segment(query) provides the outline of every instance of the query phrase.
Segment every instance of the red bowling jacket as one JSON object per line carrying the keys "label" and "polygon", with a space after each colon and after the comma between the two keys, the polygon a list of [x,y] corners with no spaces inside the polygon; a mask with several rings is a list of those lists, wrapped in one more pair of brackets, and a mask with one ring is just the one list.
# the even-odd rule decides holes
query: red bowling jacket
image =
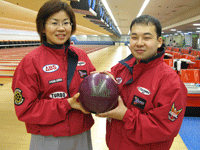
{"label": "red bowling jacket", "polygon": [[114,75],[119,84],[119,88],[121,92],[121,96],[125,104],[128,109],[122,121],[116,120],[114,119],[107,121],[107,130],[106,139],[109,150],[169,150],[174,138],[178,133],[181,126],[185,111],[186,107],[187,93],[187,89],[174,70],[169,67],[163,60],[164,54],[164,49],[162,52],[146,61],[141,60],[139,64],[136,64],[136,59],[131,55],[125,59],[121,61],[111,69],[111,73]]}
{"label": "red bowling jacket", "polygon": [[25,122],[28,133],[36,134],[40,134],[46,136],[50,135],[57,136],[70,136],[81,133],[85,131],[90,129],[94,122],[92,116],[83,114],[82,112],[78,110],[72,109],[67,100],[70,96],[71,97],[77,93],[80,84],[84,77],[90,74],[91,71],[95,71],[95,67],[93,66],[86,53],[82,50],[72,46],[68,47],[51,45],[47,43],[43,43],[45,44],[37,48],[25,56],[20,63],[17,68],[14,75],[13,79],[12,88],[15,94],[15,98],[14,99],[16,114],[19,120]]}

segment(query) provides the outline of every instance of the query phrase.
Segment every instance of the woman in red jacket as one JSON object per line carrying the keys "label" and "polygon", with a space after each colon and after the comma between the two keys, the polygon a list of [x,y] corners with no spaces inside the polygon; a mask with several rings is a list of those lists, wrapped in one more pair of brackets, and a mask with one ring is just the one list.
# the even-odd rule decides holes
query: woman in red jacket
{"label": "woman in red jacket", "polygon": [[147,15],[143,15],[133,20],[130,28],[131,32],[130,37],[130,49],[132,54],[113,67],[112,67],[110,76],[114,76],[118,84],[120,91],[119,106],[108,112],[96,115],[96,116],[109,118],[107,124],[106,142],[110,150],[169,150],[174,138],[178,133],[182,123],[186,107],[187,95],[187,89],[174,70],[171,69],[163,60],[165,51],[163,47],[161,47],[162,43],[161,32],[162,28],[160,22],[155,18]]}
{"label": "woman in red jacket", "polygon": [[90,150],[92,149],[90,129],[94,122],[94,121],[90,113],[84,110],[82,106],[76,101],[79,96],[78,89],[83,78],[90,74],[90,72],[95,71],[95,68],[84,51],[75,47],[70,46],[70,36],[76,31],[76,24],[75,15],[71,7],[66,3],[59,0],[49,0],[39,10],[36,21],[37,25],[37,30],[40,36],[42,45],[31,52],[24,57],[16,69],[13,79],[12,88],[14,92],[14,101],[16,113],[19,120],[25,122],[26,126],[27,132],[31,134],[31,139],[30,150]]}

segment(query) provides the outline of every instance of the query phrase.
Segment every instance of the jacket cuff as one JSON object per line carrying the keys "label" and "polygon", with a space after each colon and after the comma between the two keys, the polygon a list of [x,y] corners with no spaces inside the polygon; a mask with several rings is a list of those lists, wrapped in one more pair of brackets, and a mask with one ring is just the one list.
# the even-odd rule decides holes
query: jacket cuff
{"label": "jacket cuff", "polygon": [[66,108],[65,106],[66,110],[66,112],[67,114],[69,110],[70,111],[72,108],[68,101],[66,100],[65,99],[65,104]]}
{"label": "jacket cuff", "polygon": [[128,108],[124,116],[122,121],[125,123],[127,123],[131,121],[130,118],[132,119],[133,117],[133,112],[129,109]]}

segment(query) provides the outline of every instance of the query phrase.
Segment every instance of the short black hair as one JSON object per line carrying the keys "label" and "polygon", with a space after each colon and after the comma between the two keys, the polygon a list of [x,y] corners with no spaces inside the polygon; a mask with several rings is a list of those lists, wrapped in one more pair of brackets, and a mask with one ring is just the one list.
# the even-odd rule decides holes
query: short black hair
{"label": "short black hair", "polygon": [[133,25],[137,24],[148,25],[146,26],[150,25],[154,25],[156,28],[157,37],[158,39],[161,35],[162,27],[160,21],[156,18],[153,17],[149,15],[142,15],[138,17],[133,20],[130,27],[130,32],[131,30]]}

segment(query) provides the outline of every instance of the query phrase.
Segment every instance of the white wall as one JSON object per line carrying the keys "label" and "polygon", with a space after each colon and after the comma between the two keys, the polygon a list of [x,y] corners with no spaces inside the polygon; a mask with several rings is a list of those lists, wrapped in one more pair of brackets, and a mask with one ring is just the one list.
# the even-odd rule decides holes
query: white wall
{"label": "white wall", "polygon": [[1,41],[6,40],[12,40],[10,41],[15,40],[40,40],[40,38],[37,32],[32,31],[18,30],[6,29],[0,28],[0,39]]}
{"label": "white wall", "polygon": [[190,34],[185,34],[185,45],[188,46],[192,47],[192,35]]}
{"label": "white wall", "polygon": [[[40,40],[40,38],[37,32],[32,31],[18,30],[6,29],[0,28],[0,40],[18,40]],[[104,35],[97,36],[93,35],[76,35],[77,40],[80,41],[116,41],[125,42],[130,41],[130,36],[128,35],[124,35],[120,37],[118,37],[111,35],[112,36]]]}

